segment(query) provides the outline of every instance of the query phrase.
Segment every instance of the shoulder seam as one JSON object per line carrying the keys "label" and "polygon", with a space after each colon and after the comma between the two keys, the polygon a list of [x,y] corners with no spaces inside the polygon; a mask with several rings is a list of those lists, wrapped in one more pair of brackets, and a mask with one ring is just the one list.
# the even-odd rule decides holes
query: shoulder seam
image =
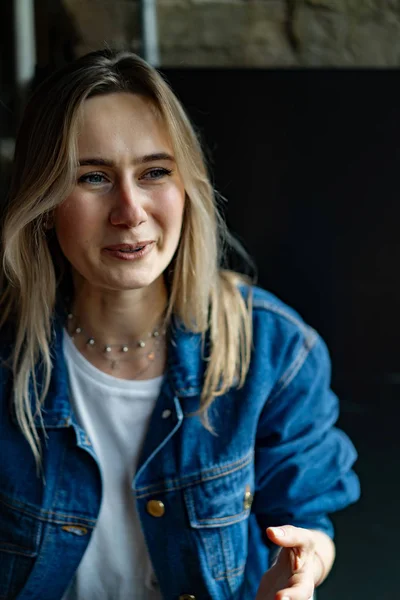
{"label": "shoulder seam", "polygon": [[273,303],[266,301],[258,299],[253,299],[253,309],[260,309],[268,311],[276,314],[286,319],[294,324],[307,336],[311,327],[299,318],[296,318],[294,315]]}
{"label": "shoulder seam", "polygon": [[319,335],[316,330],[306,323],[299,317],[292,314],[289,310],[285,310],[285,305],[281,306],[270,301],[253,297],[253,310],[263,310],[274,314],[293,324],[303,336],[301,347],[288,367],[276,382],[268,401],[275,400],[290,384],[296,376],[304,364],[311,351],[319,339]]}
{"label": "shoulder seam", "polygon": [[271,395],[268,400],[271,401],[275,400],[290,384],[297,375],[314,347],[319,337],[316,331],[309,326],[308,335],[305,339],[299,351],[296,355],[294,359],[286,370],[276,383],[274,387],[275,391]]}

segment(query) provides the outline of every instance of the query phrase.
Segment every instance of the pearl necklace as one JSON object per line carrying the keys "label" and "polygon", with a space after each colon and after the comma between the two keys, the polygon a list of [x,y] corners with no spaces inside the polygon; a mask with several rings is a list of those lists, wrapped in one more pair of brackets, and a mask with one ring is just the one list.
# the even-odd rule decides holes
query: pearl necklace
{"label": "pearl necklace", "polygon": [[[122,355],[127,356],[132,352],[144,354],[148,362],[146,367],[136,374],[136,377],[148,369],[160,352],[160,343],[166,332],[165,329],[160,330],[158,327],[149,333],[139,339],[132,344],[99,344],[94,337],[85,330],[77,321],[78,317],[71,312],[67,315],[70,326],[67,328],[73,342],[77,336],[86,336],[86,346],[98,351],[104,359],[110,362],[111,369],[115,370],[118,366],[120,362],[125,362],[129,359],[122,359]],[[150,349],[147,346],[152,342]],[[76,323],[72,324],[75,319]]]}

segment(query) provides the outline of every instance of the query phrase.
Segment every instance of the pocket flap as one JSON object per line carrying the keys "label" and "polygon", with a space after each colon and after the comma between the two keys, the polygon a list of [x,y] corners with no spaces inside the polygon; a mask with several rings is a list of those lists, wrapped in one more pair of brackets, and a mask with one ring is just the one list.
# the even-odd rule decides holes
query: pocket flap
{"label": "pocket flap", "polygon": [[187,487],[184,491],[185,501],[191,527],[196,528],[227,526],[246,519],[250,513],[253,494],[253,472],[251,463],[239,470],[207,480],[193,486]]}

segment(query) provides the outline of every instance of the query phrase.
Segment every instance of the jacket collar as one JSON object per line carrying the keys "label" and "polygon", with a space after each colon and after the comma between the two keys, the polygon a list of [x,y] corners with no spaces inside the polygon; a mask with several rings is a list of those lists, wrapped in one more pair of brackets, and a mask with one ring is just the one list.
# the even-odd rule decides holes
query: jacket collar
{"label": "jacket collar", "polygon": [[[173,319],[169,332],[168,339],[167,370],[166,374],[176,397],[183,398],[200,394],[204,375],[205,363],[203,356],[203,347],[201,335],[187,331],[177,319]],[[62,311],[56,311],[53,320],[53,335],[51,347],[51,353],[53,365],[49,390],[42,411],[43,425],[47,428],[55,428],[68,427],[74,421],[74,417],[69,399],[69,388],[67,367],[63,351],[63,342],[65,315]],[[39,391],[43,381],[43,372],[39,366],[36,373]],[[36,417],[35,423],[38,428],[42,425],[41,417]],[[32,407],[35,406],[33,390],[31,385],[31,397]]]}

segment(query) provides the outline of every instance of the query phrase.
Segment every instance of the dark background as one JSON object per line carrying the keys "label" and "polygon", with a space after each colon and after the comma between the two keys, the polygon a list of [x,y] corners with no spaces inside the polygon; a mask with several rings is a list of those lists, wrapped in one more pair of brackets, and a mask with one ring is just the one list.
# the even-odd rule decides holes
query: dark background
{"label": "dark background", "polygon": [[[399,597],[396,573],[399,489],[398,476],[400,437],[397,424],[400,371],[398,367],[400,320],[397,313],[400,299],[399,270],[400,256],[398,191],[400,79],[399,71],[311,70],[168,70],[163,71],[190,114],[205,144],[215,187],[227,198],[226,215],[229,224],[258,264],[259,284],[273,292],[296,309],[326,339],[333,361],[333,387],[340,397],[342,410],[339,425],[351,436],[361,456],[355,467],[361,479],[363,497],[359,503],[334,516],[337,533],[338,558],[333,572],[318,594],[319,600],[387,600]],[[12,46],[10,2],[0,2],[0,138],[13,136],[19,106],[14,96]],[[37,81],[53,68],[72,58],[72,37],[55,35],[47,40],[39,39]],[[5,197],[7,176],[3,163],[0,181],[1,193]]]}
{"label": "dark background", "polygon": [[399,305],[400,221],[399,189],[400,131],[400,73],[396,71],[344,71],[168,70],[165,74],[193,118],[212,158],[211,165],[217,189],[228,198],[227,217],[230,227],[240,238],[258,265],[259,283],[293,306],[326,339],[333,361],[332,386],[341,399],[340,426],[352,437],[360,456],[355,468],[361,479],[362,497],[360,502],[333,517],[337,533],[337,560],[334,570],[317,595],[320,600],[388,600],[398,596],[396,532],[400,531],[398,511],[399,487],[397,474],[399,462],[398,406],[400,377],[398,344],[400,337]]}

